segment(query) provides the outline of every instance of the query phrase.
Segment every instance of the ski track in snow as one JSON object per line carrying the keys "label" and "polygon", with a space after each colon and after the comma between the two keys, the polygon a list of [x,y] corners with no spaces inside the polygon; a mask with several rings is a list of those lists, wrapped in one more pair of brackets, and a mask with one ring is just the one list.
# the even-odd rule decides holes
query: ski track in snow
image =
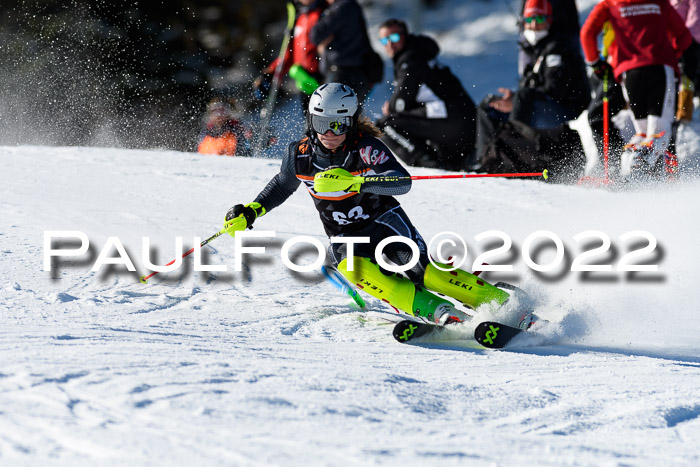
{"label": "ski track in snow", "polygon": [[[0,215],[11,221],[0,230],[2,281],[0,289],[0,463],[22,464],[160,464],[297,465],[421,464],[460,465],[474,462],[504,465],[692,465],[700,461],[696,442],[700,429],[700,367],[696,319],[698,255],[693,227],[697,227],[694,204],[700,188],[694,181],[655,191],[612,192],[518,180],[418,182],[400,201],[426,238],[447,229],[461,233],[475,250],[474,234],[497,228],[509,234],[519,250],[526,235],[541,228],[554,231],[573,249],[573,234],[595,227],[615,239],[622,232],[643,228],[653,232],[663,247],[660,280],[634,282],[619,274],[602,281],[583,281],[571,272],[554,280],[536,276],[514,257],[515,273],[487,273],[489,281],[509,280],[532,294],[529,304],[548,322],[538,322],[533,333],[518,336],[504,352],[479,349],[465,341],[423,341],[401,346],[390,335],[396,313],[370,298],[367,310],[357,310],[316,272],[297,277],[285,269],[278,255],[283,240],[307,233],[326,241],[308,195],[300,189],[285,205],[257,222],[256,229],[278,231],[278,238],[262,241],[270,253],[246,259],[244,271],[233,272],[233,240],[226,235],[211,243],[206,264],[228,264],[228,273],[194,273],[188,257],[181,272],[164,273],[141,285],[141,236],[148,236],[161,264],[174,254],[174,235],[203,237],[219,228],[219,220],[232,203],[250,201],[278,167],[279,161],[202,157],[184,153],[84,148],[0,148],[2,162]],[[80,230],[87,234],[95,248],[90,257],[58,261],[55,273],[43,272],[43,231]],[[140,273],[89,270],[109,236],[119,237]],[[430,200],[446,198],[457,215],[448,218]],[[674,202],[674,215],[664,208]]]}

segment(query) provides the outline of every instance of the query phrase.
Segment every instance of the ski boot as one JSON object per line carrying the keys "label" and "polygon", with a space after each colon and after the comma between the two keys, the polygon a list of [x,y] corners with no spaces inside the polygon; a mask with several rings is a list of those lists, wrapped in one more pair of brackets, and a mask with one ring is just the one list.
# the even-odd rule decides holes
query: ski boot
{"label": "ski boot", "polygon": [[[647,135],[644,140],[636,145],[637,151],[631,166],[630,173],[630,178],[635,181],[639,181],[646,182],[660,179],[664,176],[666,160],[666,149],[670,142],[671,133],[670,130],[670,124],[664,125],[664,120],[651,114],[647,119],[648,124]],[[664,126],[669,127],[667,131]]]}
{"label": "ski boot", "polygon": [[412,308],[414,316],[418,316],[423,317],[439,325],[454,324],[471,320],[471,316],[455,308],[451,302],[440,298],[434,294],[422,288],[416,287]]}
{"label": "ski boot", "polygon": [[537,320],[537,318],[532,311],[527,311],[521,315],[517,327],[523,330],[528,330]]}
{"label": "ski boot", "polygon": [[677,156],[669,151],[665,151],[664,158],[664,167],[666,175],[669,181],[675,181],[678,176],[678,161]]}
{"label": "ski boot", "polygon": [[653,180],[657,172],[656,167],[658,159],[658,155],[648,147],[640,145],[638,148],[632,151],[627,151],[622,154],[621,165],[621,174],[624,179],[631,182],[649,182]]}
{"label": "ski boot", "polygon": [[640,133],[636,133],[632,138],[631,137],[627,144],[625,144],[623,150],[633,150],[637,149],[637,145],[638,145],[643,142],[646,138],[646,134],[644,133],[638,132]]}

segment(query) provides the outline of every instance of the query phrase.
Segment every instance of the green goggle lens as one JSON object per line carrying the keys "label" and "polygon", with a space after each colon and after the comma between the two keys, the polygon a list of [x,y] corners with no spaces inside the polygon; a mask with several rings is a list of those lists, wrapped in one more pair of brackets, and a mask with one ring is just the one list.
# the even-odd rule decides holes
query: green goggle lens
{"label": "green goggle lens", "polygon": [[534,22],[537,24],[544,24],[547,20],[548,17],[545,15],[535,15],[537,16],[532,16],[524,18],[523,19],[524,22],[528,24]]}

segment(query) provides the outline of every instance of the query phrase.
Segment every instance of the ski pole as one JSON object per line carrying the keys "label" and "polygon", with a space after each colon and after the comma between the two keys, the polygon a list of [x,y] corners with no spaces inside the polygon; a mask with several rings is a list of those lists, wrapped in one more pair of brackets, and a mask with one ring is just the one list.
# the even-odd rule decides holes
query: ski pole
{"label": "ski pole", "polygon": [[609,72],[606,67],[603,78],[603,143],[605,184],[609,184],[609,112],[608,89],[608,79]]}
{"label": "ski pole", "polygon": [[[226,228],[224,228],[213,235],[200,243],[199,247],[202,247],[221,235],[226,232]],[[160,271],[153,271],[149,275],[140,277],[140,283],[147,283],[148,279],[156,275]],[[183,254],[181,258],[184,258],[194,252],[195,246],[187,252]],[[164,266],[169,266],[173,264],[177,259],[172,260]]]}
{"label": "ski pole", "polygon": [[415,180],[438,179],[451,179],[472,178],[495,177],[543,177],[546,181],[548,178],[548,171],[546,168],[543,172],[527,173],[508,173],[486,174],[461,174],[439,175],[415,176],[373,176],[363,177],[365,182],[396,181]]}
{"label": "ski pole", "polygon": [[328,280],[330,282],[343,293],[351,297],[356,304],[361,308],[365,308],[365,302],[358,292],[338,271],[333,268],[330,269],[325,266],[321,266],[321,271]]}
{"label": "ski pole", "polygon": [[294,4],[291,1],[286,3],[288,16],[288,21],[275,70],[273,74],[270,91],[264,108],[261,111],[261,122],[260,131],[254,147],[254,152],[259,153],[262,148],[264,138],[267,133],[273,107],[274,107],[281,78],[281,73],[284,65],[284,61],[288,48],[295,20],[296,12]]}

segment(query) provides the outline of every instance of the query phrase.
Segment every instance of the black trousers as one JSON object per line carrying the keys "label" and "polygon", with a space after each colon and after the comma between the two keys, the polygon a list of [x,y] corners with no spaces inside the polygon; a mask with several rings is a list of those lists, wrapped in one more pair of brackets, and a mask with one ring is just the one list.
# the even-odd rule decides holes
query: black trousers
{"label": "black trousers", "polygon": [[625,72],[623,77],[624,83],[629,99],[629,104],[636,120],[646,118],[650,115],[660,116],[663,114],[665,97],[668,85],[667,81],[666,72],[663,65],[652,65],[633,69]]}
{"label": "black trousers", "polygon": [[488,144],[494,139],[504,123],[509,120],[509,114],[501,112],[489,106],[490,96],[486,96],[477,107],[477,128],[475,157],[471,160],[469,165],[474,165],[483,159]]}

